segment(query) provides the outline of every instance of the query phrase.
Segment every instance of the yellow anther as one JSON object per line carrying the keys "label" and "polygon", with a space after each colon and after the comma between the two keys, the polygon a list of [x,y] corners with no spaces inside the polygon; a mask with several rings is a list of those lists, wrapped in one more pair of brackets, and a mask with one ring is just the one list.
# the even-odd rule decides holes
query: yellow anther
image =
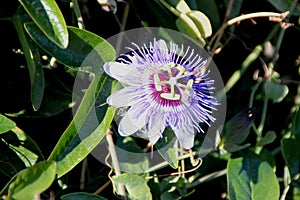
{"label": "yellow anther", "polygon": [[191,89],[194,81],[192,80],[194,79],[190,79],[187,83],[186,85],[188,89]]}
{"label": "yellow anther", "polygon": [[180,99],[180,95],[179,94],[175,94],[173,95],[170,93],[161,93],[160,96],[165,99],[170,100],[179,100]]}
{"label": "yellow anther", "polygon": [[156,91],[162,91],[162,88],[158,74],[154,74],[154,83]]}

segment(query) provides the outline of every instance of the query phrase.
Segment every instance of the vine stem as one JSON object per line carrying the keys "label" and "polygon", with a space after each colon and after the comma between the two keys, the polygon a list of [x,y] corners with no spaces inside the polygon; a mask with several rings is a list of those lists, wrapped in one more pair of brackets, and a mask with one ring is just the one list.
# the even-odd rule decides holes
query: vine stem
{"label": "vine stem", "polygon": [[202,177],[193,182],[187,186],[187,189],[192,188],[202,183],[213,180],[214,179],[224,175],[227,173],[227,169],[222,169],[224,170],[217,171]]}
{"label": "vine stem", "polygon": [[[230,20],[226,21],[226,15],[222,26],[221,27],[213,37],[211,40],[211,44],[215,40],[213,48],[210,50],[210,54],[213,56],[215,52],[215,51],[218,47],[220,41],[222,37],[224,32],[227,27],[239,22],[245,20],[262,17],[268,17],[273,21],[280,22],[286,18],[290,13],[290,11],[287,11],[283,13],[267,12],[258,12],[241,15]],[[228,11],[229,10],[232,8],[228,7]],[[231,5],[232,6],[230,3],[229,6]]]}
{"label": "vine stem", "polygon": [[78,25],[79,28],[81,29],[85,29],[84,23],[83,20],[80,10],[78,3],[78,1],[76,0],[72,0],[73,6],[74,11],[77,19]]}
{"label": "vine stem", "polygon": [[[109,152],[111,156],[112,161],[112,165],[114,169],[114,171],[117,176],[120,175],[121,175],[120,167],[117,155],[115,148],[114,142],[113,141],[112,134],[113,134],[111,130],[108,130],[106,133],[106,138],[108,143],[109,151]],[[120,184],[118,184],[118,189],[120,190],[122,199],[126,200],[126,191],[124,185]]]}
{"label": "vine stem", "polygon": [[289,14],[289,11],[287,11],[283,13],[267,12],[261,12],[251,13],[239,16],[227,21],[227,26],[229,26],[239,22],[243,20],[251,19],[255,18],[262,17],[277,18],[279,22],[286,18]]}
{"label": "vine stem", "polygon": [[[78,24],[78,28],[81,29],[85,29],[84,23],[83,20],[79,6],[78,1],[76,0],[72,0],[71,7],[70,5],[71,9],[73,7],[74,12],[76,16]],[[80,179],[80,189],[83,190],[84,190],[85,186],[85,182],[87,166],[88,162],[87,163],[87,158],[83,158],[85,159],[82,162],[81,172]]]}

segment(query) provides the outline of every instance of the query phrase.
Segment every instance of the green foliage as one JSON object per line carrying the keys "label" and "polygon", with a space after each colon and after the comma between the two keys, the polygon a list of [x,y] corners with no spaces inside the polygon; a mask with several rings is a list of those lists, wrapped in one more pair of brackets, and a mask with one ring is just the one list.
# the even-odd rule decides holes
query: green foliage
{"label": "green foliage", "polygon": [[124,173],[120,175],[116,175],[112,177],[115,184],[120,184],[125,185],[129,195],[129,198],[135,200],[141,199],[150,200],[152,199],[152,195],[151,195],[149,186],[147,184],[147,180],[137,175],[133,174]]}
{"label": "green foliage", "polygon": [[3,115],[0,114],[0,134],[3,133],[7,132],[7,131],[11,130],[16,127],[16,126],[15,122],[14,122]]}
{"label": "green foliage", "polygon": [[[107,5],[99,5],[97,1],[45,0],[20,0],[18,1],[3,1],[0,6],[1,43],[0,76],[1,95],[0,102],[0,197],[4,199],[60,199],[64,200],[99,199],[159,199],[163,200],[176,199],[255,199],[259,200],[286,199],[300,199],[300,126],[299,45],[299,23],[300,7],[296,0],[241,1],[191,0],[135,0],[124,2],[112,1]],[[117,133],[117,118],[114,114],[123,111],[107,105],[106,100],[109,95],[120,88],[120,85],[105,74],[103,68],[104,62],[115,61],[118,49],[105,39],[123,30],[141,27],[167,27],[189,36],[212,56],[224,79],[228,112],[223,131],[215,141],[205,134],[196,134],[194,148],[188,152],[180,148],[177,140],[170,127],[166,127],[162,136],[154,146],[150,147],[146,138],[122,137]],[[254,18],[256,25],[240,19],[233,25],[226,24],[227,20],[249,13],[249,9],[254,13],[263,11],[268,12],[276,10],[280,12],[290,11],[290,15],[280,24],[277,18],[271,21]],[[214,149],[205,153],[201,160],[197,158],[198,149],[207,141],[215,143]],[[111,132],[115,144],[115,152],[107,147],[105,136]],[[160,28],[162,35],[167,38],[173,37]],[[94,154],[104,154],[103,163]],[[111,9],[117,11],[116,15],[106,12]],[[123,41],[129,42],[127,36],[123,35]],[[157,158],[159,162],[152,165]],[[108,6],[116,5],[117,9]],[[268,49],[266,45],[272,43]]]}
{"label": "green foliage", "polygon": [[266,162],[259,159],[251,155],[241,157],[237,158],[231,158],[228,163],[228,171],[227,173],[229,198],[235,200],[235,199],[268,200],[277,200],[279,197],[279,184],[276,176],[270,165]]}
{"label": "green foliage", "polygon": [[47,37],[50,40],[62,48],[66,48],[68,45],[68,33],[65,21],[63,16],[58,6],[54,0],[20,0],[21,5],[22,5],[31,18],[40,29]]}
{"label": "green foliage", "polygon": [[10,183],[8,190],[7,198],[10,199],[18,199],[23,200],[28,199],[32,199],[38,194],[42,192],[48,188],[51,185],[55,178],[56,172],[56,163],[52,161],[44,161],[42,162],[37,164],[33,166],[23,170],[16,176],[14,181]]}

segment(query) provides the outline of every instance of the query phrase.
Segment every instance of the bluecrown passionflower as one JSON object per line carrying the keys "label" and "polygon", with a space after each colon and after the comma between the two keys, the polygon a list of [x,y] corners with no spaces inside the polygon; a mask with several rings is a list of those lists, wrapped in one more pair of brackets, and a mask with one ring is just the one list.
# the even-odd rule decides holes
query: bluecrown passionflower
{"label": "bluecrown passionflower", "polygon": [[130,107],[121,120],[118,129],[120,135],[127,136],[135,133],[143,129],[151,143],[155,144],[162,135],[165,127],[170,126],[174,132],[181,146],[186,149],[193,148],[195,132],[205,132],[201,127],[205,124],[209,125],[216,120],[212,115],[212,111],[217,109],[214,107],[219,104],[216,99],[212,94],[214,87],[214,81],[209,78],[209,70],[207,70],[207,61],[197,54],[189,48],[185,49],[172,42],[169,43],[169,48],[164,40],[155,40],[147,46],[145,44],[141,47],[133,43],[133,45],[137,49],[128,48],[131,52],[122,56],[115,62],[105,62],[104,69],[106,73],[127,86],[109,96],[107,100],[108,104],[118,107]]}

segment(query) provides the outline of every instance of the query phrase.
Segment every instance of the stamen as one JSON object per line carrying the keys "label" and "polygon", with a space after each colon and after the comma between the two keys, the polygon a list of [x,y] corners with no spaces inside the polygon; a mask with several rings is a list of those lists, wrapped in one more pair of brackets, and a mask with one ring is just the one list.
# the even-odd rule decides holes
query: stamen
{"label": "stamen", "polygon": [[161,93],[160,96],[165,99],[170,100],[180,100],[180,95],[178,94],[174,94],[174,96],[170,93]]}
{"label": "stamen", "polygon": [[186,69],[181,65],[177,65],[176,68],[178,71],[179,69],[179,73],[175,76],[177,77],[181,76],[184,72],[185,74]]}
{"label": "stamen", "polygon": [[162,88],[158,74],[154,74],[154,82],[156,91],[162,91]]}

